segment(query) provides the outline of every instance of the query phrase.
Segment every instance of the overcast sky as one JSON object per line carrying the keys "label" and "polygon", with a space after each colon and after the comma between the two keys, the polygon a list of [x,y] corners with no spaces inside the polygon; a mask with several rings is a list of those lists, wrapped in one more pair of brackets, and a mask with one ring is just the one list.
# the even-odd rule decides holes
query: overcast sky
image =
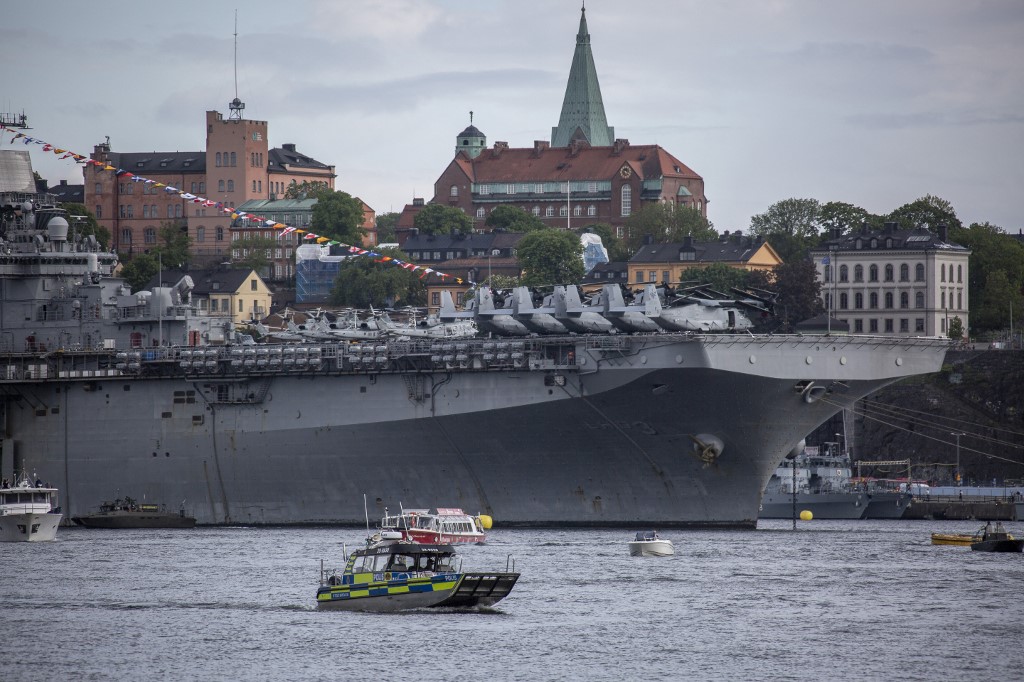
{"label": "overcast sky", "polygon": [[[433,183],[454,155],[455,137],[468,123],[471,109],[490,146],[499,139],[519,148],[547,138],[557,123],[578,29],[580,0],[248,0],[236,3],[178,0],[173,3],[33,0],[4,6],[0,23],[0,111],[28,114],[33,136],[86,155],[109,135],[114,152],[204,150],[206,110],[227,111],[234,94],[234,20],[238,8],[238,96],[246,103],[245,118],[269,121],[270,145],[295,143],[299,151],[337,168],[337,188],[362,198],[379,213],[398,211],[414,197],[433,197]],[[588,0],[587,19],[609,125],[634,144],[659,144],[704,177],[710,218],[718,230],[748,229],[750,217],[790,197],[849,202],[881,215],[929,193],[950,201],[964,223],[988,221],[1015,233],[1024,226],[1024,3],[1020,0],[750,0]],[[49,181],[83,182],[80,167],[36,150],[33,165]]]}

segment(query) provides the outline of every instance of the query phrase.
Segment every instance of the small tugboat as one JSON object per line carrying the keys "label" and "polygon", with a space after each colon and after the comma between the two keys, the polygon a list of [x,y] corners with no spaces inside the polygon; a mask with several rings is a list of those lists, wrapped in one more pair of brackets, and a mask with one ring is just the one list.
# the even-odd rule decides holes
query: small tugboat
{"label": "small tugboat", "polygon": [[980,541],[971,544],[972,551],[991,552],[1006,552],[1021,553],[1024,549],[1024,539],[1015,539],[1004,529],[1001,522],[997,522],[997,526],[993,529],[990,522],[985,527]]}
{"label": "small tugboat", "polygon": [[45,485],[38,479],[34,486],[26,474],[22,473],[12,484],[5,478],[0,485],[0,542],[34,542],[54,540],[58,526],[63,515],[57,504],[59,490]]}
{"label": "small tugboat", "polygon": [[378,612],[393,612],[418,608],[491,606],[508,595],[521,575],[514,571],[514,563],[503,572],[465,573],[461,571],[461,561],[451,545],[432,545],[405,541],[397,531],[383,530],[367,540],[367,546],[351,553],[342,572],[324,569],[322,561],[320,583],[316,597],[318,608]]}
{"label": "small tugboat", "polygon": [[385,514],[381,522],[381,530],[390,530],[400,533],[402,538],[409,541],[430,544],[449,544],[468,543],[483,544],[486,539],[485,530],[491,529],[492,521],[491,516],[483,515],[471,516],[459,508],[438,508],[432,511],[427,509],[402,509],[399,515],[389,515],[385,507]]}
{"label": "small tugboat", "polygon": [[194,528],[197,519],[186,515],[183,507],[176,512],[171,511],[160,505],[155,504],[139,503],[131,497],[119,498],[112,502],[107,501],[101,504],[98,512],[72,518],[75,524],[91,528],[121,529],[132,528]]}
{"label": "small tugboat", "polygon": [[674,555],[674,548],[673,543],[669,540],[661,538],[655,530],[637,532],[634,540],[629,543],[630,556],[669,556]]}

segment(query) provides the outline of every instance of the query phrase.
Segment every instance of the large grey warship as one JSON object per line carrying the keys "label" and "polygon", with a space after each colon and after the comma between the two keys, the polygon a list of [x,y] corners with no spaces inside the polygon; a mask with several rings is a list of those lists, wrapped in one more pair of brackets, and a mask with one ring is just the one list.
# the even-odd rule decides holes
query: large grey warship
{"label": "large grey warship", "polygon": [[754,527],[764,486],[785,454],[828,417],[888,383],[939,370],[948,342],[933,338],[684,332],[555,334],[454,340],[388,338],[368,343],[288,343],[272,345],[239,344],[227,320],[197,313],[190,304],[190,280],[133,293],[115,273],[117,255],[105,252],[33,188],[28,153],[0,150],[0,374],[0,470],[28,469],[62,489],[68,518],[80,515],[119,488],[158,499],[185,500],[200,524],[362,524],[364,493],[379,515],[386,505],[453,506],[492,516],[498,524],[530,524]]}

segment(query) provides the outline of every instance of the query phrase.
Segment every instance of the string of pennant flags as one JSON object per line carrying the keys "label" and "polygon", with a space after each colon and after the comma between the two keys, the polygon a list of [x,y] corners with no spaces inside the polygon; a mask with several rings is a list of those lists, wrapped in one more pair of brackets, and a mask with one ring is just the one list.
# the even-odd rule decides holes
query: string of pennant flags
{"label": "string of pennant flags", "polygon": [[13,132],[11,143],[21,140],[25,145],[40,145],[42,152],[51,152],[61,159],[72,159],[77,163],[94,166],[101,170],[113,172],[118,177],[162,189],[169,194],[176,194],[181,198],[204,207],[209,207],[230,215],[233,220],[246,219],[259,225],[277,230],[277,238],[293,232],[303,235],[302,239],[321,245],[343,247],[354,255],[365,256],[380,262],[395,265],[412,272],[419,272],[420,280],[431,274],[458,284],[477,284],[470,279],[457,277],[428,267],[405,261],[354,245],[347,244],[321,235],[264,217],[238,210],[221,202],[214,201],[127,171],[63,148],[58,147],[43,140],[29,136],[10,126],[0,123],[0,141],[3,141],[3,132]]}

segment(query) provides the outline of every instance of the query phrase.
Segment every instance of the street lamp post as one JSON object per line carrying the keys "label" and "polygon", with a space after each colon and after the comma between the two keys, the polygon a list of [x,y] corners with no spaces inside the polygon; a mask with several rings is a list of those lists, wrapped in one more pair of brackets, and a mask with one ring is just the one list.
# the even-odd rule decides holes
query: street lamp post
{"label": "street lamp post", "polygon": [[956,467],[955,472],[956,484],[958,487],[962,486],[962,478],[960,472],[960,436],[967,435],[962,432],[951,432],[951,435],[956,436]]}

